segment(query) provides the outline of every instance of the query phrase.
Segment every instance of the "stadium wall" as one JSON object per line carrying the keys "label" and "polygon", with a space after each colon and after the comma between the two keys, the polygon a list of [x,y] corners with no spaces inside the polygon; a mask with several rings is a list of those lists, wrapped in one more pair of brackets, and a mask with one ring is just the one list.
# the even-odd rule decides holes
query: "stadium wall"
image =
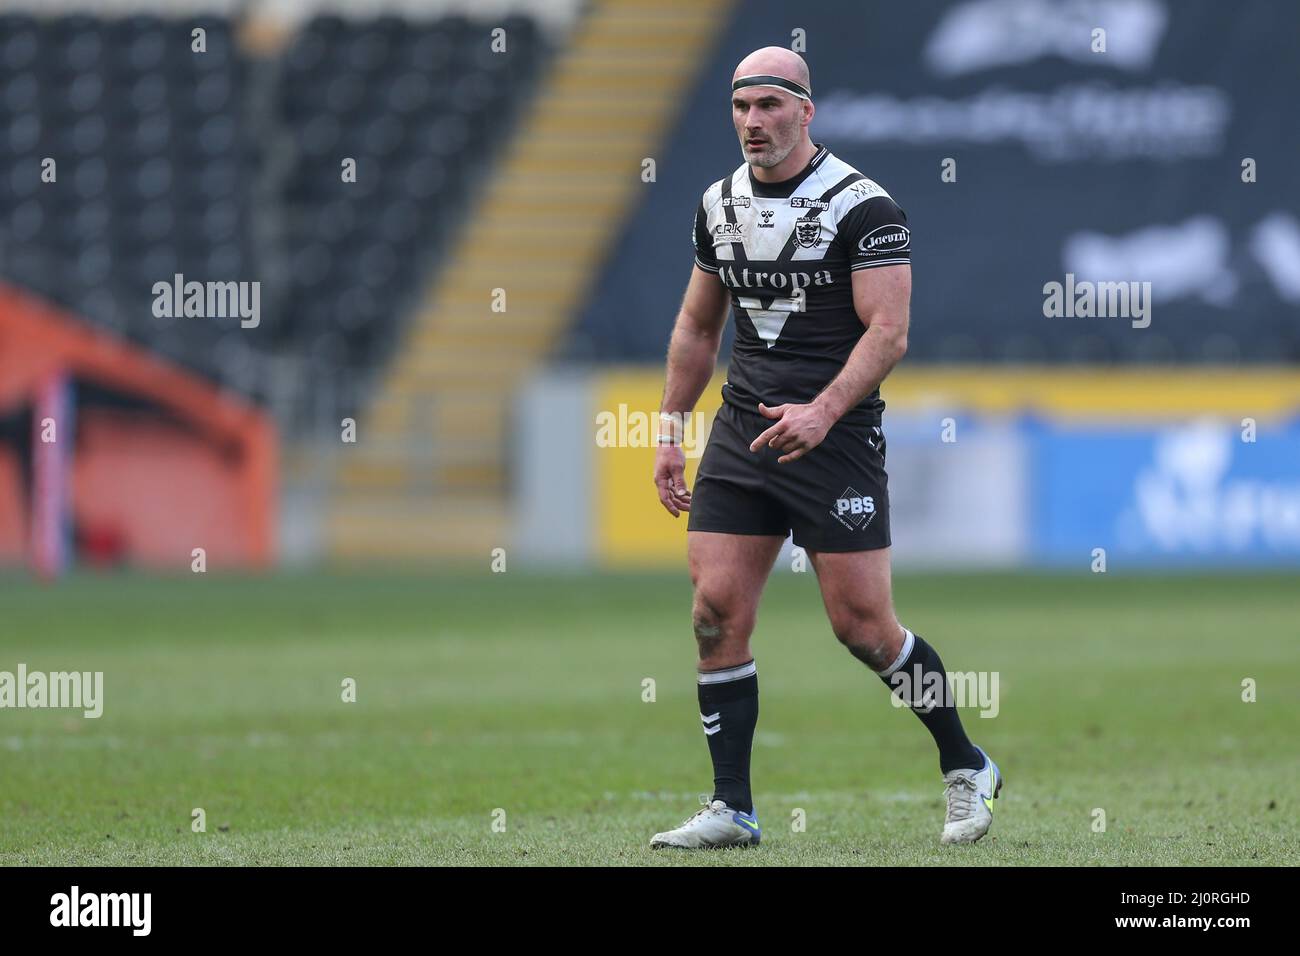
{"label": "stadium wall", "polygon": [[[1133,368],[1120,370],[942,367],[900,368],[884,388],[894,550],[899,565],[940,567],[1091,567],[1101,551],[1110,567],[1300,566],[1300,371],[1264,367],[1251,372]],[[665,514],[652,487],[653,444],[663,372],[639,367],[611,369],[559,367],[537,378],[522,391],[516,411],[515,548],[523,562],[623,568],[684,566],[685,523]],[[710,385],[686,431],[687,478],[692,481],[724,379],[720,373]]]}

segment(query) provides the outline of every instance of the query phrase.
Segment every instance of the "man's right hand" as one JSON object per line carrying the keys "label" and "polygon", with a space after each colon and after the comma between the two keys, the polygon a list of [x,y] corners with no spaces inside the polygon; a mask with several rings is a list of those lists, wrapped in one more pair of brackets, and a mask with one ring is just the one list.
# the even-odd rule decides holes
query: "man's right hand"
{"label": "man's right hand", "polygon": [[691,493],[687,487],[684,476],[685,458],[682,446],[673,444],[664,443],[657,445],[654,475],[654,480],[661,503],[672,516],[677,517],[684,511],[689,512],[690,508]]}

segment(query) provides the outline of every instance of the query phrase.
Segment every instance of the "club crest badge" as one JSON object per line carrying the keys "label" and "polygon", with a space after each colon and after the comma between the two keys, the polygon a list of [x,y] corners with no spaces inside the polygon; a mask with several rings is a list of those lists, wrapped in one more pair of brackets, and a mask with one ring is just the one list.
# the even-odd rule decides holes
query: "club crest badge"
{"label": "club crest badge", "polygon": [[796,220],[795,231],[796,242],[800,248],[812,248],[818,244],[821,234],[821,223],[819,219],[812,219],[804,220]]}

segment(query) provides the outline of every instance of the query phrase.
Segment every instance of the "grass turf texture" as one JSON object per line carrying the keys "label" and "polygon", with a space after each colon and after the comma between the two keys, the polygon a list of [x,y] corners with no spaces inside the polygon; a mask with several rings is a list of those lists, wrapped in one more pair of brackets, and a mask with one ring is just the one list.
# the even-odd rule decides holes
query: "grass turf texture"
{"label": "grass turf texture", "polygon": [[[1007,778],[990,835],[974,847],[941,848],[942,789],[931,739],[913,715],[890,706],[886,689],[830,636],[812,574],[776,574],[766,591],[754,642],[762,694],[753,783],[765,842],[757,849],[696,853],[648,850],[649,836],[689,816],[712,777],[697,715],[688,585],[683,576],[539,576],[485,573],[424,576],[190,577],[78,576],[51,588],[15,576],[0,579],[0,670],[103,670],[105,715],[90,721],[73,711],[0,709],[0,864],[509,864],[791,865],[1296,864],[1300,750],[1296,743],[1300,672],[1295,578],[1279,576],[1153,577],[900,574],[894,585],[901,618],[938,648],[949,670],[997,670],[1002,710],[994,720],[963,711],[968,730],[998,761]],[[340,700],[344,677],[357,679],[357,703]],[[207,833],[191,832],[191,809],[206,810]],[[1240,700],[1246,677],[1258,681],[1258,703]],[[657,701],[643,702],[642,680],[656,680]],[[806,811],[806,832],[792,832],[794,809]],[[1095,807],[1106,811],[1106,832],[1093,832]],[[505,810],[505,832],[492,832],[495,809]]]}

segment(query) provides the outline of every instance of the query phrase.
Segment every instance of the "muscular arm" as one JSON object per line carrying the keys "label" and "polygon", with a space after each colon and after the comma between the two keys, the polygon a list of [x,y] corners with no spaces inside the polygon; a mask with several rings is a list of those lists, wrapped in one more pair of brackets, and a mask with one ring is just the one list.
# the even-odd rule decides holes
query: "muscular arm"
{"label": "muscular arm", "polygon": [[693,266],[687,289],[671,335],[667,360],[666,382],[661,411],[683,415],[691,411],[713,375],[729,302],[726,290],[718,276]]}
{"label": "muscular arm", "polygon": [[851,274],[855,310],[867,329],[853,349],[842,370],[810,404],[785,404],[772,409],[760,404],[759,413],[778,420],[751,444],[750,451],[757,451],[764,443],[785,453],[777,461],[782,463],[799,458],[818,445],[834,423],[876,389],[906,352],[911,284],[910,265],[892,265],[857,270]]}
{"label": "muscular arm", "polygon": [[851,353],[842,370],[815,399],[814,404],[822,406],[836,421],[879,387],[889,373],[906,352],[911,284],[910,265],[897,265],[858,270],[851,275],[855,310],[867,329]]}
{"label": "muscular arm", "polygon": [[718,276],[697,267],[693,267],[684,298],[671,335],[667,359],[666,382],[660,413],[672,413],[677,421],[660,425],[660,434],[671,434],[677,442],[657,444],[654,479],[662,505],[676,518],[681,511],[689,511],[690,495],[684,480],[684,453],[681,446],[685,416],[690,413],[713,375],[728,308],[728,293]]}

